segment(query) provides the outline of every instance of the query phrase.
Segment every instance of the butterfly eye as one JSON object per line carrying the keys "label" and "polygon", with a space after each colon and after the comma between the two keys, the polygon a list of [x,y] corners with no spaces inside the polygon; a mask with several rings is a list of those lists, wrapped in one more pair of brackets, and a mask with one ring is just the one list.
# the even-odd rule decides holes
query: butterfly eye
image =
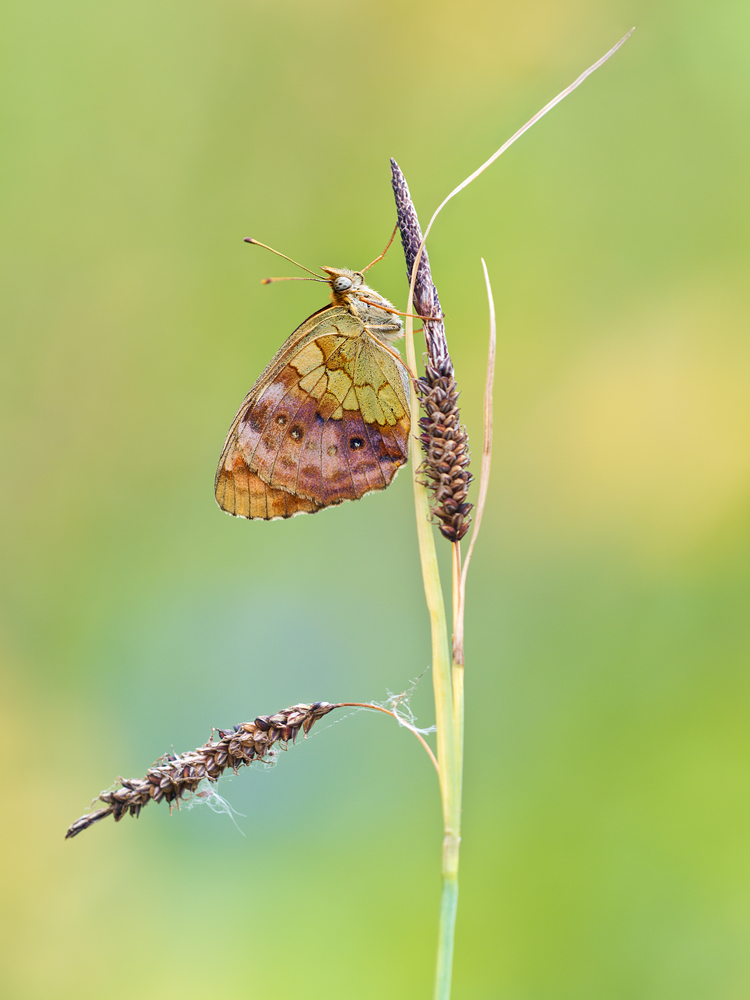
{"label": "butterfly eye", "polygon": [[352,280],[348,277],[343,275],[338,277],[333,281],[332,286],[333,290],[339,292],[345,291],[351,288],[353,284]]}

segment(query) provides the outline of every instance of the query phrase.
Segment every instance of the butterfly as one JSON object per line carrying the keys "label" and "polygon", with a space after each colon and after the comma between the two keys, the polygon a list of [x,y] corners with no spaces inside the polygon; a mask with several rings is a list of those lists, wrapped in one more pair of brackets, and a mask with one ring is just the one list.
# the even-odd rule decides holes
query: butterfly
{"label": "butterfly", "polygon": [[218,505],[230,514],[251,519],[268,520],[312,513],[387,487],[408,457],[410,422],[410,379],[405,363],[389,343],[403,335],[402,323],[390,302],[365,284],[364,272],[321,266],[331,292],[331,304],[310,315],[286,340],[244,399],[230,427],[216,472],[215,492]]}

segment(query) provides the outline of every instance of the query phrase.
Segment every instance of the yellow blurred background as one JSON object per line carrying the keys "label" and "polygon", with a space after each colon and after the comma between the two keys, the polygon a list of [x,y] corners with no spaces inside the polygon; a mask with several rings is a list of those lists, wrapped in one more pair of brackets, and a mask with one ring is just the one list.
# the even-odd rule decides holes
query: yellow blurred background
{"label": "yellow blurred background", "polygon": [[[735,3],[616,2],[342,2],[32,0],[7,6],[2,39],[2,565],[3,778],[0,995],[17,1000],[89,996],[165,1000],[281,993],[315,998],[431,996],[439,892],[440,812],[434,773],[414,740],[383,717],[361,714],[319,726],[270,771],[252,769],[221,783],[219,791],[244,818],[150,806],[138,820],[107,821],[66,843],[64,830],[118,774],[139,777],[159,754],[193,748],[223,727],[305,700],[381,700],[426,670],[430,654],[406,473],[386,492],[320,515],[264,524],[229,519],[213,503],[213,474],[228,425],[242,397],[285,337],[326,299],[313,284],[260,287],[259,278],[293,270],[241,239],[250,234],[309,265],[362,267],[382,249],[395,222],[388,157],[403,167],[423,222],[453,186],[635,24],[638,31],[614,59],[529,133],[442,214],[429,244],[475,455],[479,453],[488,318],[479,257],[487,259],[498,307],[499,335],[494,464],[489,505],[469,584],[467,623],[467,763],[455,999],[734,1000],[750,996],[750,456],[748,7]],[[367,278],[402,309],[406,298],[403,258],[397,246]],[[411,698],[420,725],[432,723],[429,674]]]}

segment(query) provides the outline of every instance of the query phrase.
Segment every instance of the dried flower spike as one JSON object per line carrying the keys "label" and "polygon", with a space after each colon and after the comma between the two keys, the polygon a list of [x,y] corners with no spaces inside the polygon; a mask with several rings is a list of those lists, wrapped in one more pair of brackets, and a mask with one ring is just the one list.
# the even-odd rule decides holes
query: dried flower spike
{"label": "dried flower spike", "polygon": [[167,755],[156,762],[142,779],[120,779],[118,788],[100,793],[98,797],[107,807],[81,817],[71,825],[66,834],[66,839],[71,838],[111,814],[117,822],[128,813],[137,817],[143,807],[151,801],[177,803],[187,794],[194,793],[201,781],[215,782],[229,766],[234,772],[256,760],[268,762],[275,754],[277,745],[285,748],[290,741],[294,743],[300,730],[307,735],[315,722],[336,707],[325,701],[311,704],[298,704],[271,716],[259,716],[253,722],[241,724],[230,730],[218,730],[220,740],[210,741],[197,749],[176,756]]}
{"label": "dried flower spike", "polygon": [[[469,470],[470,456],[467,430],[461,425],[458,404],[459,393],[449,352],[438,294],[432,279],[427,251],[424,247],[419,261],[414,291],[414,303],[417,313],[424,318],[424,329],[428,355],[424,376],[417,380],[416,386],[425,415],[419,422],[422,432],[420,436],[425,458],[420,471],[432,493],[432,514],[438,520],[441,533],[451,541],[458,542],[468,531],[472,506],[466,499],[473,476]],[[422,234],[406,181],[396,162],[391,160],[392,182],[397,208],[398,223],[407,264],[407,274],[410,281],[422,239]]]}
{"label": "dried flower spike", "polygon": [[425,456],[421,471],[427,485],[432,491],[433,514],[438,520],[441,533],[451,541],[458,542],[466,533],[470,524],[470,515],[473,505],[466,500],[472,475],[468,468],[470,460],[467,431],[460,423],[460,415],[457,403],[459,392],[453,375],[443,373],[428,362],[424,376],[418,380],[418,390],[425,415],[418,420],[422,431],[420,438]]}

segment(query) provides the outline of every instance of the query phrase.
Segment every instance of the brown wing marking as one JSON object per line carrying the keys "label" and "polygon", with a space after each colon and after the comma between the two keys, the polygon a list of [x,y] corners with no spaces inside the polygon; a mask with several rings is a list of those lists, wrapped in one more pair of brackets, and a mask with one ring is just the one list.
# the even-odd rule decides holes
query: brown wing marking
{"label": "brown wing marking", "polygon": [[[294,492],[300,492],[315,499],[320,499],[321,461],[321,440],[324,416],[330,409],[330,403],[325,399],[326,377],[322,370],[316,380],[313,372],[310,392],[304,394],[298,390],[290,392],[288,399],[295,395],[296,408],[290,416],[285,435],[280,442],[268,476],[260,466],[258,472],[274,486]],[[300,470],[303,465],[306,470],[311,488],[306,490],[299,487]]]}
{"label": "brown wing marking", "polygon": [[237,424],[236,433],[237,444],[249,466],[261,472],[266,471],[264,478],[268,478],[276,452],[290,428],[289,418],[296,412],[297,399],[293,396],[300,377],[294,369],[287,367],[277,374],[273,382],[264,389],[256,400],[249,405]]}

